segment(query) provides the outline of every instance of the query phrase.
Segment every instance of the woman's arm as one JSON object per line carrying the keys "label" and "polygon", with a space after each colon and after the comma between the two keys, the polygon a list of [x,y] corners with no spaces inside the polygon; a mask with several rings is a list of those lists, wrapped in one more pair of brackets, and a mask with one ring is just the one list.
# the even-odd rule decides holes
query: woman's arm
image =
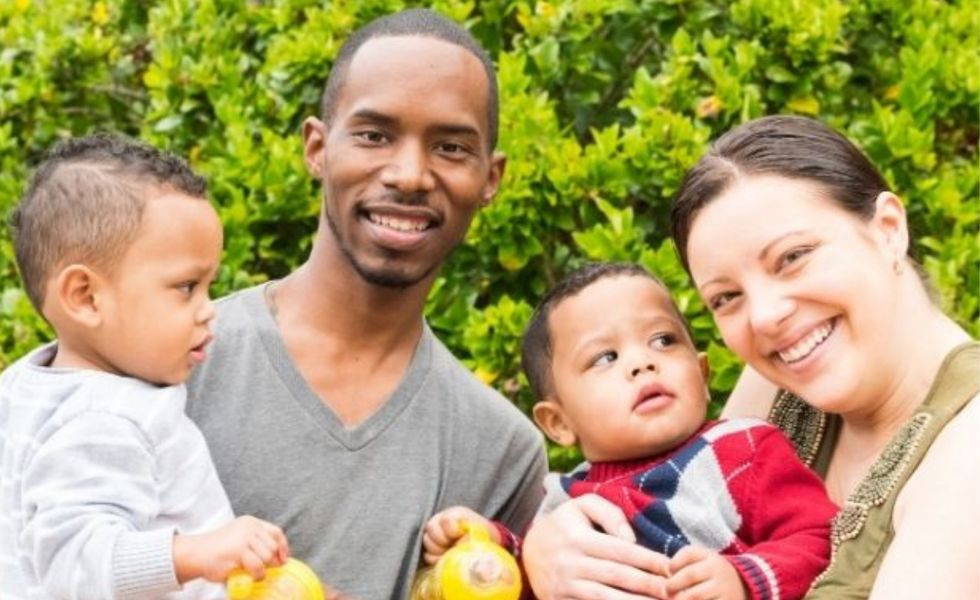
{"label": "woman's arm", "polygon": [[753,417],[765,420],[768,416],[778,390],[778,388],[746,364],[739,378],[722,411],[721,417],[727,419],[746,417]]}
{"label": "woman's arm", "polygon": [[[535,520],[525,539],[523,550],[523,563],[535,595],[542,600],[573,599],[612,600],[646,600],[666,597],[664,576],[667,572],[667,557],[638,545],[631,527],[620,509],[599,496],[589,494],[567,501],[552,512]],[[597,531],[594,525],[614,535]]]}
{"label": "woman's arm", "polygon": [[872,590],[871,600],[896,600],[928,598],[980,598],[980,562],[980,527],[976,520],[980,490],[980,467],[977,462],[980,450],[980,397],[974,397],[958,416],[949,422],[934,442],[923,461],[900,493],[893,516],[896,535],[885,556]]}

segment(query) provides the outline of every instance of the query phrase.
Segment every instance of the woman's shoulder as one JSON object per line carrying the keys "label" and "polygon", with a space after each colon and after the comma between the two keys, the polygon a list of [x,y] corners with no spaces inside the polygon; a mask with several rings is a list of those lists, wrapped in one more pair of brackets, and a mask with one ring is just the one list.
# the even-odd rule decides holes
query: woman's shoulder
{"label": "woman's shoulder", "polygon": [[[932,497],[937,494],[943,494],[967,484],[977,485],[980,480],[980,469],[976,468],[976,458],[980,453],[980,402],[980,393],[973,396],[957,414],[951,418],[933,442],[915,473],[911,476],[904,492],[918,492]],[[971,496],[974,502],[977,496]]]}
{"label": "woman's shoulder", "polygon": [[951,419],[935,439],[920,464],[899,493],[893,512],[894,539],[884,559],[871,597],[876,600],[880,598],[965,597],[975,592],[975,560],[980,551],[980,527],[975,526],[976,498],[980,496],[980,471],[975,464],[980,448],[980,394],[972,397],[957,415]]}

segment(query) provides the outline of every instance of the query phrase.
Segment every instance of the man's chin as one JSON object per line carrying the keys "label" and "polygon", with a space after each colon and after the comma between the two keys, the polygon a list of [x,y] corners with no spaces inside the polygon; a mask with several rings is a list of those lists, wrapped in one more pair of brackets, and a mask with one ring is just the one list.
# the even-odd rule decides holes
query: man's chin
{"label": "man's chin", "polygon": [[429,276],[433,269],[431,268],[414,272],[406,272],[405,270],[389,268],[369,268],[354,261],[353,266],[362,279],[368,283],[380,287],[395,289],[404,289],[412,287],[421,282]]}

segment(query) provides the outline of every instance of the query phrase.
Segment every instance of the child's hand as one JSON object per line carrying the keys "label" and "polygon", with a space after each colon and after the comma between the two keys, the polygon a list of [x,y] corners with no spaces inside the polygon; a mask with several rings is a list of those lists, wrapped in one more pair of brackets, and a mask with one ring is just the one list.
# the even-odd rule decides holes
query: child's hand
{"label": "child's hand", "polygon": [[233,569],[244,569],[255,581],[265,577],[265,567],[280,566],[289,558],[288,542],[280,527],[250,516],[242,516],[224,527],[208,534],[175,536],[173,546],[175,572],[180,583],[199,577],[215,582],[224,582]]}
{"label": "child's hand", "polygon": [[669,576],[666,585],[669,600],[703,600],[710,599],[733,600],[745,600],[747,596],[744,585],[738,572],[732,564],[718,553],[701,547],[690,545],[683,548],[671,558],[669,565]]}
{"label": "child's hand", "polygon": [[425,527],[423,535],[423,559],[427,565],[432,565],[465,534],[460,527],[460,521],[465,520],[484,526],[490,534],[490,539],[495,543],[500,544],[499,533],[490,521],[470,509],[458,505],[444,510],[431,517]]}

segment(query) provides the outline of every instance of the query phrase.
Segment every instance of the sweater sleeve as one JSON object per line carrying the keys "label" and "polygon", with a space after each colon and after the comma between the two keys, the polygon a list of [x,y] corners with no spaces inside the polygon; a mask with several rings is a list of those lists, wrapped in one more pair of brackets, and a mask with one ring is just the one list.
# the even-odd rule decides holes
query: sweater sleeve
{"label": "sweater sleeve", "polygon": [[830,522],[838,510],[827,495],[822,481],[808,468],[799,461],[791,444],[779,430],[766,428],[759,438],[753,465],[752,489],[742,509],[747,516],[743,534],[750,547],[744,552],[726,556],[739,572],[754,600],[772,599],[791,600],[802,598],[815,578],[826,568],[830,557]]}
{"label": "sweater sleeve", "polygon": [[144,598],[179,589],[172,562],[173,529],[145,531],[147,525],[158,511],[159,501],[154,474],[154,456],[152,447],[137,424],[121,416],[100,412],[86,412],[72,418],[42,443],[26,467],[22,484],[25,524],[20,541],[31,559],[44,590],[53,597],[69,600],[92,600]]}

